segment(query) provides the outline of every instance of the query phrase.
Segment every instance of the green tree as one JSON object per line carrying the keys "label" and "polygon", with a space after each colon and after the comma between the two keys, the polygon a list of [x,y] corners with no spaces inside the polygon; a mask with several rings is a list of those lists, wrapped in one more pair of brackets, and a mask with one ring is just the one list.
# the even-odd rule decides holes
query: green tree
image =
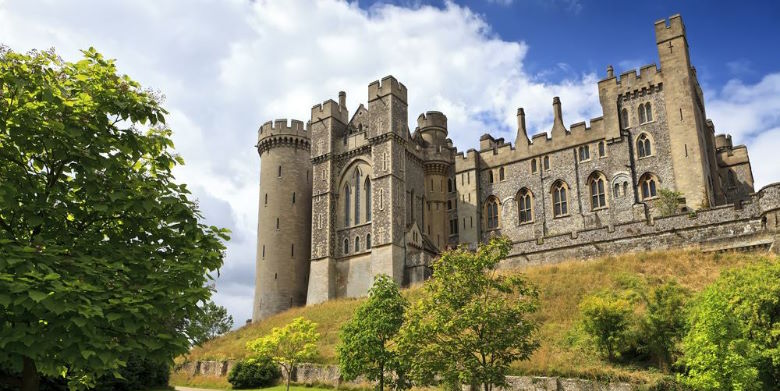
{"label": "green tree", "polygon": [[337,350],[341,371],[345,380],[353,380],[362,374],[370,381],[378,381],[378,387],[380,391],[384,390],[385,380],[385,373],[396,373],[396,384],[403,386],[403,366],[399,359],[395,348],[394,339],[403,323],[407,302],[401,295],[397,285],[388,275],[377,275],[375,279],[367,300],[358,307],[352,319],[341,328],[341,342]]}
{"label": "green tree", "polygon": [[712,284],[699,294],[689,316],[689,331],[683,340],[683,356],[681,361],[688,371],[682,378],[687,384],[699,389],[721,390],[730,389],[754,389],[759,388],[770,389],[780,383],[780,263],[774,262],[726,271]]}
{"label": "green tree", "polygon": [[247,343],[247,348],[258,355],[270,358],[284,369],[286,373],[286,389],[289,391],[289,386],[293,371],[297,364],[313,359],[317,354],[317,348],[316,344],[319,339],[320,335],[316,330],[317,324],[298,316],[289,324],[281,328],[274,328],[270,334]]}
{"label": "green tree", "polygon": [[200,311],[187,321],[186,327],[192,340],[192,345],[200,345],[207,341],[212,339],[229,331],[233,326],[234,322],[232,316],[228,315],[226,308],[218,305],[209,300],[206,304],[200,307]]}
{"label": "green tree", "polygon": [[663,284],[652,291],[646,302],[647,309],[642,324],[642,333],[650,353],[656,360],[660,369],[666,372],[674,361],[674,353],[685,332],[686,320],[685,316],[686,290],[674,281],[670,281]]}
{"label": "green tree", "polygon": [[183,161],[172,152],[171,131],[164,126],[166,111],[159,105],[159,99],[128,77],[118,75],[113,60],[106,60],[92,48],[83,52],[84,59],[76,63],[64,62],[51,51],[20,54],[0,47],[0,367],[22,376],[8,381],[17,382],[23,390],[37,390],[40,376],[67,377],[73,389],[92,384],[98,376],[116,372],[128,357],[138,355],[157,362],[170,362],[174,356],[185,352],[190,345],[184,320],[199,310],[197,304],[208,301],[211,291],[205,284],[222,264],[227,231],[199,224],[200,214],[186,187],[175,182],[171,170]]}
{"label": "green tree", "polygon": [[598,349],[605,354],[610,361],[614,361],[620,353],[620,348],[626,346],[630,336],[630,329],[633,312],[633,306],[630,300],[607,292],[585,297],[579,304],[584,329],[593,339]]}
{"label": "green tree", "polygon": [[683,195],[681,192],[669,190],[670,189],[660,189],[659,193],[659,197],[655,204],[659,210],[660,214],[665,217],[673,215],[677,213],[678,207],[680,203],[680,199]]}
{"label": "green tree", "polygon": [[412,306],[400,331],[399,342],[403,358],[410,366],[410,375],[418,384],[432,384],[437,374],[448,388],[459,389],[461,384],[480,384],[485,391],[491,390],[493,386],[505,386],[507,369],[513,361],[526,360],[539,345],[533,336],[537,325],[527,317],[538,309],[538,295],[535,289],[519,275],[497,274],[496,266],[509,252],[512,244],[506,237],[492,239],[475,252],[460,249],[444,252],[434,264],[433,278],[424,285],[424,297]]}

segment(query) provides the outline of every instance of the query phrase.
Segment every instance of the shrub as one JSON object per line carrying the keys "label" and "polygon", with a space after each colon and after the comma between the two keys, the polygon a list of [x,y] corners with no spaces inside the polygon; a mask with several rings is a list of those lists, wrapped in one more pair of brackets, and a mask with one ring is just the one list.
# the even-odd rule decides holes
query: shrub
{"label": "shrub", "polygon": [[[661,215],[662,216],[670,216],[676,214],[680,203],[680,198],[684,195],[680,192],[674,191],[667,189],[660,189],[658,201],[655,201]],[[707,209],[703,207],[702,209]]]}
{"label": "shrub", "polygon": [[629,300],[605,293],[585,297],[579,304],[584,329],[593,339],[598,349],[605,354],[610,361],[614,361],[621,353],[621,348],[626,346],[630,335],[629,329],[632,321],[633,307]]}
{"label": "shrub", "polygon": [[260,357],[237,362],[231,370],[228,376],[228,382],[232,385],[234,389],[259,388],[267,387],[273,385],[279,378],[281,374],[280,370],[276,364],[268,357]]}
{"label": "shrub", "polygon": [[166,363],[162,363],[145,358],[133,356],[126,360],[126,366],[117,370],[123,378],[116,378],[112,375],[106,375],[98,378],[95,390],[102,391],[125,391],[146,390],[152,388],[163,387],[167,386],[170,373],[170,366]]}
{"label": "shrub", "polygon": [[674,360],[678,345],[685,333],[686,323],[684,307],[687,293],[681,286],[674,281],[670,281],[661,285],[654,289],[646,300],[647,310],[644,316],[642,324],[641,337],[649,352],[657,362],[659,368],[667,373]]}

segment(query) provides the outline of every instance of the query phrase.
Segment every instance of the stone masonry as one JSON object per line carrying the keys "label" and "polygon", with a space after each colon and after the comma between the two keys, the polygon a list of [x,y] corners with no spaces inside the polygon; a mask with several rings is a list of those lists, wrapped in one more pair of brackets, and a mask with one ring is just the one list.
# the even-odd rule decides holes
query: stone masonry
{"label": "stone masonry", "polygon": [[[550,131],[528,137],[523,108],[517,109],[517,135],[513,143],[484,134],[479,141],[479,149],[459,152],[448,137],[447,116],[435,111],[420,114],[413,130],[408,125],[407,88],[390,75],[368,85],[368,99],[350,117],[345,94],[312,107],[309,122],[279,120],[261,125],[257,145],[261,160],[254,322],[292,307],[366,294],[376,274],[387,274],[403,287],[429,278],[431,261],[444,249],[462,245],[473,248],[493,235],[508,235],[514,247],[503,268],[650,249],[696,246],[707,250],[777,248],[780,185],[774,183],[755,193],[747,148],[733,145],[729,135],[716,135],[713,122],[706,117],[703,94],[690,58],[685,28],[679,15],[654,23],[660,66],[648,65],[616,76],[611,65],[598,87],[603,116],[565,127],[560,98],[553,98],[554,125]],[[662,188],[682,192],[676,214],[663,218],[657,204]]]}

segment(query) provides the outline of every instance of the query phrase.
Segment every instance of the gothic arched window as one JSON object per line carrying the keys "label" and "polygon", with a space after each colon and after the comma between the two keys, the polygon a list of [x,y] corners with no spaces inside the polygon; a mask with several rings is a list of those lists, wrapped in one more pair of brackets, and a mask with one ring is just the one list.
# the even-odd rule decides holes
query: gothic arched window
{"label": "gothic arched window", "polygon": [[349,242],[348,238],[345,238],[344,241],[344,245],[343,250],[344,254],[348,254],[349,252]]}
{"label": "gothic arched window", "polygon": [[358,236],[355,237],[354,250],[356,253],[360,251],[360,237]]}
{"label": "gothic arched window", "polygon": [[501,167],[499,170],[499,181],[503,181],[505,178],[505,174],[504,167]]}
{"label": "gothic arched window", "polygon": [[345,201],[344,208],[344,216],[345,226],[349,226],[350,224],[350,216],[351,194],[351,189],[349,185],[345,185],[344,190],[344,203]]}
{"label": "gothic arched window", "polygon": [[488,172],[488,177],[489,183],[494,183],[494,177],[493,172],[494,171],[490,170]]}
{"label": "gothic arched window", "polygon": [[639,158],[647,157],[652,155],[652,144],[649,138],[646,133],[642,133],[638,138],[636,143],[637,145],[637,153]]}
{"label": "gothic arched window", "polygon": [[620,185],[619,183],[615,183],[614,185],[613,192],[613,198],[618,198],[620,195]]}
{"label": "gothic arched window", "polygon": [[567,186],[564,181],[559,180],[554,183],[551,189],[553,204],[553,209],[554,217],[564,216],[568,214]]}
{"label": "gothic arched window", "polygon": [[497,199],[493,197],[493,198],[489,199],[486,206],[487,208],[487,229],[494,229],[498,228],[499,224],[498,209],[498,203]]}
{"label": "gothic arched window", "polygon": [[367,177],[364,184],[365,200],[366,200],[365,204],[365,209],[366,221],[371,221],[372,217],[371,204],[371,180]]}
{"label": "gothic arched window", "polygon": [[518,194],[517,198],[518,204],[518,219],[520,224],[521,224],[533,221],[532,200],[533,199],[532,194],[527,188],[522,188]]}
{"label": "gothic arched window", "polygon": [[642,200],[652,198],[657,196],[657,192],[658,180],[656,176],[650,173],[646,173],[641,176],[639,182],[639,187],[641,192]]}
{"label": "gothic arched window", "polygon": [[361,173],[359,169],[355,168],[354,174],[355,188],[354,199],[355,203],[354,208],[354,223],[359,225],[360,221],[360,198],[361,194],[360,190],[361,178]]}
{"label": "gothic arched window", "polygon": [[627,128],[629,127],[629,119],[628,110],[624,107],[621,111],[621,122],[622,128],[626,129]]}
{"label": "gothic arched window", "polygon": [[647,122],[651,122],[653,119],[651,105],[649,102],[645,104],[645,117]]}
{"label": "gothic arched window", "polygon": [[543,161],[544,170],[549,170],[550,168],[550,163],[549,156],[544,156]]}
{"label": "gothic arched window", "polygon": [[591,200],[591,206],[593,210],[606,207],[605,180],[603,174],[599,173],[595,173],[590,176],[589,180]]}
{"label": "gothic arched window", "polygon": [[639,123],[641,124],[646,122],[645,113],[645,109],[644,104],[640,104],[638,109]]}

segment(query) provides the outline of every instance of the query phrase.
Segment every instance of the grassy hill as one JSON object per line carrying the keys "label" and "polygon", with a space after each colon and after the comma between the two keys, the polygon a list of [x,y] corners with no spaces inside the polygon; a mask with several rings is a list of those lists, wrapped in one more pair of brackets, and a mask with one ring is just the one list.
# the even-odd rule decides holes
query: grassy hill
{"label": "grassy hill", "polygon": [[[608,363],[600,358],[588,344],[572,342],[579,321],[577,305],[582,298],[603,289],[619,289],[640,283],[652,287],[672,278],[690,290],[696,292],[717,278],[723,270],[768,260],[780,262],[776,255],[764,253],[707,253],[680,250],[674,251],[632,254],[586,261],[571,261],[549,266],[539,266],[507,271],[507,273],[522,273],[540,289],[541,309],[535,316],[541,325],[538,335],[541,345],[528,361],[514,363],[512,370],[516,374],[560,376],[628,381],[634,383],[654,384],[664,377],[653,369]],[[341,324],[348,320],[357,306],[361,303],[361,299],[341,299],[303,308],[292,309],[255,324],[248,325],[194,349],[185,357],[179,359],[187,361],[242,358],[247,356],[246,342],[270,332],[271,328],[285,325],[295,317],[303,316],[317,323],[321,334],[318,363],[336,363],[335,349]],[[417,287],[403,291],[411,301],[421,294],[421,288]]]}

